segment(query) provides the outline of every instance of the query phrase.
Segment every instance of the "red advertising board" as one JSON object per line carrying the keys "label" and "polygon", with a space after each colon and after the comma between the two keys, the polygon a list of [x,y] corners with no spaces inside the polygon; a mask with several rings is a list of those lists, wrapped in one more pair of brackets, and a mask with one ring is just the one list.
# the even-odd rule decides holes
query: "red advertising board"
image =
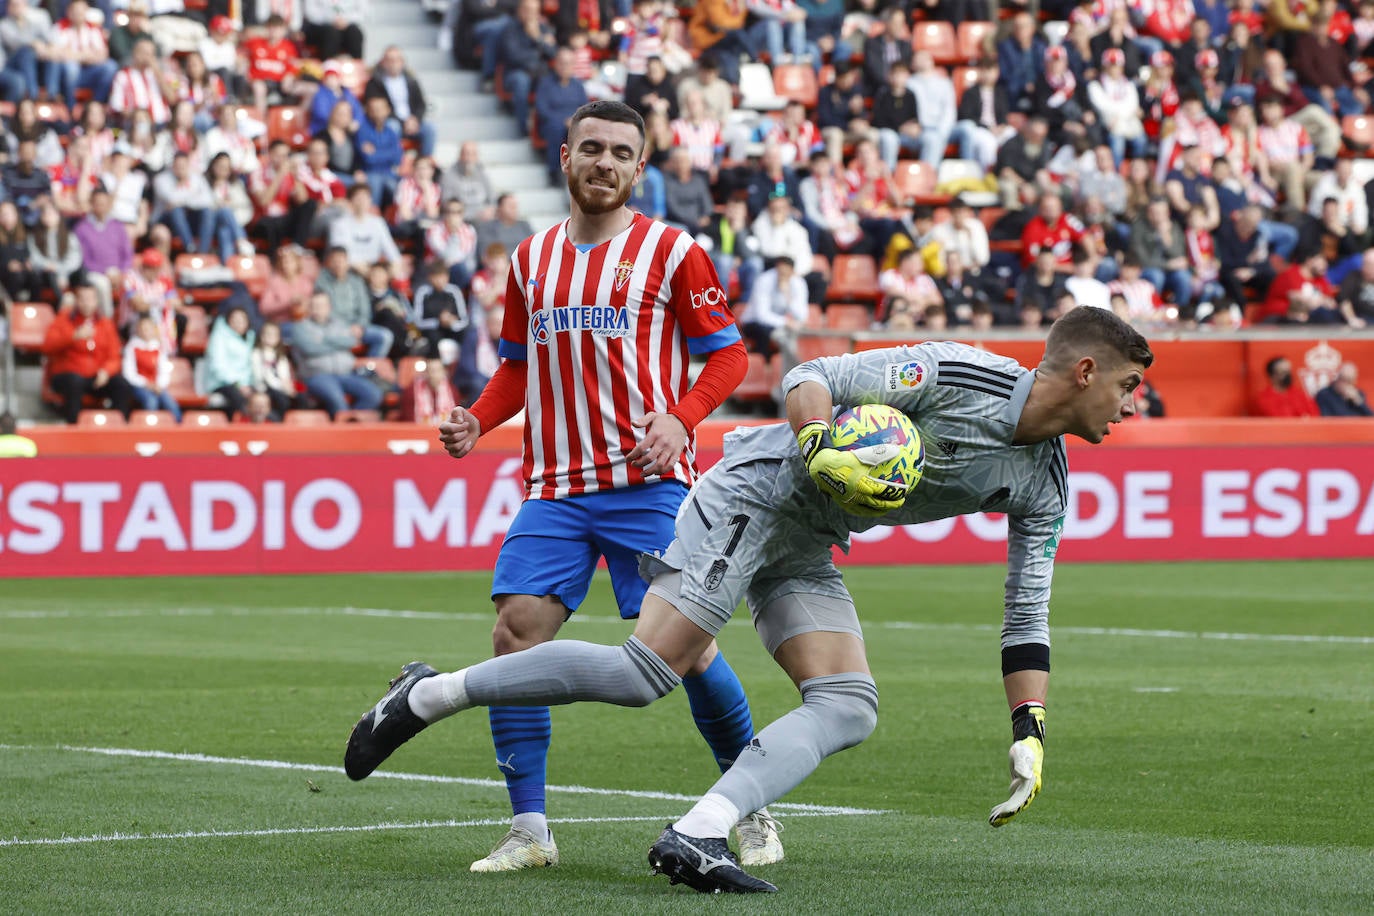
{"label": "red advertising board", "polygon": [[[0,462],[0,577],[359,571],[490,570],[503,535],[520,503],[519,460],[507,452],[476,452],[460,463],[441,455],[303,455],[66,458]],[[1061,561],[1332,557],[1374,557],[1374,449],[1360,446],[1274,446],[1262,447],[1072,448],[1070,457],[1072,498],[1060,552]],[[1005,518],[982,514],[903,528],[880,528],[858,537],[843,564],[995,562],[1004,558]]]}

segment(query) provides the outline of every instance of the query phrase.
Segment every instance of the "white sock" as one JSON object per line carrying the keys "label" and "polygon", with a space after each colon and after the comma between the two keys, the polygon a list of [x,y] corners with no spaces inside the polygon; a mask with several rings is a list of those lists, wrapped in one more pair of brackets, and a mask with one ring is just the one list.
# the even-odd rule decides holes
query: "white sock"
{"label": "white sock", "polygon": [[431,723],[469,708],[465,686],[466,668],[455,672],[441,674],[418,681],[411,689],[408,700],[411,711],[426,723]]}
{"label": "white sock", "polygon": [[548,843],[551,839],[551,834],[548,828],[545,812],[528,812],[513,815],[512,826],[522,828],[528,831],[541,842]]}
{"label": "white sock", "polygon": [[723,838],[728,836],[729,831],[740,818],[741,814],[738,808],[722,795],[708,793],[681,819],[672,826],[674,830],[689,837],[702,838]]}

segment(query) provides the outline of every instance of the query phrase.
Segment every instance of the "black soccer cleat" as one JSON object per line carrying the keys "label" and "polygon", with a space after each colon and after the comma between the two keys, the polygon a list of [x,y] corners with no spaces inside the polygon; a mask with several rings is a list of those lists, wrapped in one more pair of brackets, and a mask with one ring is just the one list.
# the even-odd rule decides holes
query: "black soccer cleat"
{"label": "black soccer cleat", "polygon": [[649,851],[648,859],[653,873],[668,875],[671,884],[684,883],[701,893],[769,893],[777,891],[777,887],[742,871],[735,855],[729,850],[725,838],[693,838],[679,833],[669,824]]}
{"label": "black soccer cleat", "polygon": [[439,674],[436,670],[425,663],[414,661],[403,667],[400,674],[390,682],[388,691],[375,705],[362,716],[351,732],[344,756],[344,767],[349,778],[356,781],[368,776],[401,745],[412,738],[428,725],[410,710],[408,699],[411,689],[421,680]]}

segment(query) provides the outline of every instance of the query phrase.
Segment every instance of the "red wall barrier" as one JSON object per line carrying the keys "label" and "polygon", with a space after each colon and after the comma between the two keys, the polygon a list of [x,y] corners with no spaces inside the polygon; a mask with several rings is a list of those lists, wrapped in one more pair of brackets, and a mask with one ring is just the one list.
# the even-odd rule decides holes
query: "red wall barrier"
{"label": "red wall barrier", "polygon": [[[263,455],[258,457],[54,458],[0,462],[0,577],[491,569],[502,536],[520,503],[519,461],[508,452],[481,451],[458,463],[441,454]],[[1070,449],[1072,498],[1060,556],[1068,561],[1374,556],[1374,452],[1367,446],[1123,447]],[[906,528],[876,530],[858,538],[844,563],[993,562],[1004,559],[1005,518],[981,514]],[[719,457],[714,450],[703,455],[703,467]]]}

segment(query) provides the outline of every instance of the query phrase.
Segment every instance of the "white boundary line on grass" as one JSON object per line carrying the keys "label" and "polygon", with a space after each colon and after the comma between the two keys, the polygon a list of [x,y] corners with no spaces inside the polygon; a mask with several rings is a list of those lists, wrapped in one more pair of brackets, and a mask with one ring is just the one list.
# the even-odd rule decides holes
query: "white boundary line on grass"
{"label": "white boundary line on grass", "polygon": [[[495,618],[489,613],[424,611],[408,609],[296,607],[201,607],[157,610],[133,609],[100,611],[20,610],[0,611],[0,619],[83,619],[157,617],[265,616],[341,616],[488,623]],[[1291,643],[1374,645],[1374,636],[1216,632],[1128,628],[1057,626],[1052,631],[1057,634],[1138,638],[1189,639]],[[999,632],[1000,624],[931,623],[911,621],[865,622],[865,628],[871,630],[935,630],[981,632]],[[574,624],[625,624],[619,616],[577,613],[568,621]]]}

